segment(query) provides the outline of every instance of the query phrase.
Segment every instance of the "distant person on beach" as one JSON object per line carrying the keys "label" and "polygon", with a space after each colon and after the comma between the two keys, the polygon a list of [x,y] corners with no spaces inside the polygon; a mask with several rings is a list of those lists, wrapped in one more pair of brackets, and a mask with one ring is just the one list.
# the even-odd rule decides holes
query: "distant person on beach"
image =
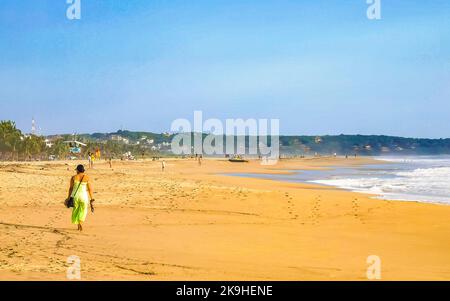
{"label": "distant person on beach", "polygon": [[94,168],[94,164],[96,157],[94,153],[91,153],[90,158],[91,168]]}
{"label": "distant person on beach", "polygon": [[73,203],[74,205],[71,218],[72,223],[78,225],[78,230],[82,232],[82,224],[85,220],[87,215],[88,210],[88,206],[90,206],[92,212],[94,212],[94,208],[93,204],[95,200],[93,198],[93,192],[92,188],[90,184],[89,177],[85,173],[85,169],[83,165],[78,165],[76,169],[77,174],[71,178],[69,191],[68,198],[73,198],[74,202]]}
{"label": "distant person on beach", "polygon": [[112,167],[112,159],[110,156],[108,162],[109,160],[109,165],[111,169]]}
{"label": "distant person on beach", "polygon": [[165,169],[165,165],[166,165],[164,160],[163,159],[161,166],[163,172]]}
{"label": "distant person on beach", "polygon": [[88,152],[88,162],[89,168],[92,168],[92,161],[91,152]]}

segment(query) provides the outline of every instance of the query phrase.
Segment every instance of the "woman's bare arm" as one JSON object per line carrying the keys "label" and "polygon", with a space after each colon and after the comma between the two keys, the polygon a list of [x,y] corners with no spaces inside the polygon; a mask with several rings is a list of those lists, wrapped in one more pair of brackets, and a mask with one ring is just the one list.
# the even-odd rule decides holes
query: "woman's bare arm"
{"label": "woman's bare arm", "polygon": [[88,181],[87,184],[87,188],[89,195],[90,199],[93,200],[93,191],[90,181]]}

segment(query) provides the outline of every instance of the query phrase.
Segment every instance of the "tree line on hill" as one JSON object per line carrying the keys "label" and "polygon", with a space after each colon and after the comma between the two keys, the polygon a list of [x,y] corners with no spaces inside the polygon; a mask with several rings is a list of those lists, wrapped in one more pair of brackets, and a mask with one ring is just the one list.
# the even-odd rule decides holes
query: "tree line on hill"
{"label": "tree line on hill", "polygon": [[116,141],[100,141],[88,135],[79,135],[76,139],[87,145],[81,148],[79,153],[75,153],[71,152],[71,143],[67,143],[75,138],[71,135],[59,135],[50,139],[50,140],[45,137],[31,134],[23,134],[16,126],[15,122],[11,121],[0,121],[0,161],[17,161],[65,159],[86,158],[88,153],[100,150],[104,158],[119,158],[125,153],[129,152],[136,155],[154,156],[158,155],[153,151],[148,151],[137,145],[129,145]]}
{"label": "tree line on hill", "polygon": [[[71,135],[60,135],[52,137],[49,142],[45,137],[22,133],[13,121],[0,121],[0,160],[45,160],[50,158],[59,159],[66,159],[72,157],[85,158],[88,152],[93,152],[99,148],[104,157],[120,158],[124,153],[132,153],[135,157],[144,156],[152,156],[171,155],[170,149],[160,150],[149,149],[149,145],[138,144],[141,139],[150,139],[154,145],[171,142],[173,136],[166,133],[160,134],[145,132],[120,131],[113,133],[99,133],[78,135],[77,140],[86,144],[86,147],[81,148],[81,153],[76,155],[71,153],[70,146],[67,142],[75,138]],[[408,138],[378,135],[341,135],[327,136],[279,136],[281,156],[306,156],[318,154],[325,155],[337,154],[342,155],[370,155],[374,156],[381,155],[429,155],[450,154],[450,139],[436,139]],[[112,135],[127,139],[131,143],[125,143],[111,139]],[[249,137],[245,139],[248,146]]]}

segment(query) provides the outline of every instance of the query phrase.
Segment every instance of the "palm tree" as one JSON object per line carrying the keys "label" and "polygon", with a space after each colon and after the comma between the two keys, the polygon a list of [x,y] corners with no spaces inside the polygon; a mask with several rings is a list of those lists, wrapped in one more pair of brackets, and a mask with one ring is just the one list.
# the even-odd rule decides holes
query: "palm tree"
{"label": "palm tree", "polygon": [[18,144],[22,141],[23,137],[21,131],[16,128],[15,122],[11,121],[0,121],[0,151],[3,158],[5,154],[10,154],[13,160]]}
{"label": "palm tree", "polygon": [[19,145],[19,149],[21,154],[28,158],[34,157],[34,156],[42,154],[45,148],[45,142],[44,138],[34,135],[29,135],[31,136],[24,137],[22,141]]}

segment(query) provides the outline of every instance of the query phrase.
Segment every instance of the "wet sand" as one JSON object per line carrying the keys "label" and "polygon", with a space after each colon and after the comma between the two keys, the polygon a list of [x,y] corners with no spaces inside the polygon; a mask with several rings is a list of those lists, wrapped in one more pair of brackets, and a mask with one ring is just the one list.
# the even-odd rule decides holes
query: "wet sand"
{"label": "wet sand", "polygon": [[70,224],[71,211],[63,206],[70,177],[77,162],[0,163],[0,280],[66,280],[67,256],[78,255],[81,260],[81,276],[83,280],[366,280],[367,257],[374,254],[381,258],[382,280],[450,280],[450,206],[373,199],[369,196],[322,186],[260,179],[234,177],[222,175],[228,173],[285,173],[295,169],[311,169],[371,163],[371,159],[311,158],[294,160],[282,160],[275,166],[261,166],[259,162],[233,163],[223,160],[204,159],[201,166],[194,160],[166,160],[166,170],[162,172],[160,162],[145,161],[129,162],[114,161],[112,170],[105,161],[88,171],[95,191],[96,213],[89,214],[82,233],[76,232],[76,226]]}

